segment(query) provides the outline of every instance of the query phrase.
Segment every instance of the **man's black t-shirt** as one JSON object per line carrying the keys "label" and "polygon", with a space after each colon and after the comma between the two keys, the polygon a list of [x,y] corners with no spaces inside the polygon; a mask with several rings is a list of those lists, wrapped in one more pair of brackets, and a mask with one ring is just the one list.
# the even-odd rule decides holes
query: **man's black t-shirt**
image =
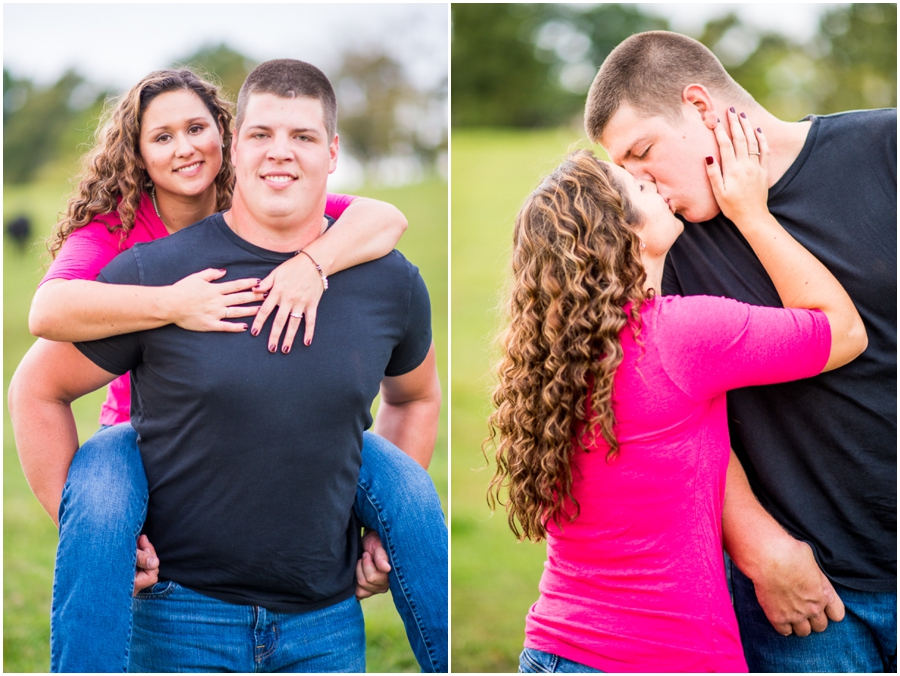
{"label": "man's black t-shirt", "polygon": [[[267,342],[273,316],[255,339],[249,333],[191,332],[174,325],[77,345],[98,366],[114,373],[132,372],[132,416],[151,491],[145,531],[160,557],[160,576],[230,603],[259,605],[280,613],[315,610],[349,598],[355,591],[354,569],[359,552],[359,529],[353,515],[363,431],[371,425],[370,407],[384,377],[406,374],[423,362],[431,343],[429,299],[418,270],[396,251],[383,258],[333,275],[319,305],[314,342],[307,348],[299,339],[289,354],[268,353]],[[133,247],[112,261],[101,273],[101,280],[116,284],[166,285],[207,267],[227,269],[224,280],[263,277],[292,255],[264,250],[243,240],[216,214],[167,238]]]}
{"label": "man's black t-shirt", "polygon": [[[897,130],[896,109],[814,116],[803,150],[784,176],[769,191],[768,209],[786,229],[833,272],[854,301],[868,330],[869,346],[862,356],[842,368],[802,381],[733,391],[728,394],[731,439],[760,503],[793,535],[810,543],[824,572],[834,581],[863,591],[892,591],[896,589],[896,449],[896,400],[897,215],[896,188]],[[735,226],[722,215],[702,224],[689,224],[669,253],[663,281],[664,294],[728,296],[755,305],[781,306],[779,296],[761,264]]]}

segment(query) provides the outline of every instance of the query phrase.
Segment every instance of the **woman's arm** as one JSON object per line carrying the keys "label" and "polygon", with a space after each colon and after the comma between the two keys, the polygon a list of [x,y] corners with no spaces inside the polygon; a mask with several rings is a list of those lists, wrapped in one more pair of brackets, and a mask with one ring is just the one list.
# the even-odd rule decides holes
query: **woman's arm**
{"label": "woman's arm", "polygon": [[289,352],[300,324],[300,315],[305,316],[304,344],[311,344],[314,332],[317,307],[324,291],[324,283],[315,265],[319,266],[325,276],[386,255],[396,246],[407,227],[407,220],[396,207],[382,201],[357,197],[344,211],[334,225],[304,249],[307,255],[299,255],[279,266],[261,282],[258,290],[269,293],[251,326],[251,335],[258,335],[269,315],[278,308],[268,340],[268,349],[272,352],[277,351],[279,338],[284,330],[281,350],[285,355]]}
{"label": "woman's arm", "polygon": [[71,461],[78,447],[77,431],[71,408],[72,401],[110,382],[115,376],[94,364],[69,343],[38,340],[28,351],[11,379],[7,400],[18,453],[24,473],[34,494],[57,525],[59,504]]}
{"label": "woman's arm", "polygon": [[730,139],[720,123],[715,130],[722,160],[722,171],[717,167],[712,157],[707,157],[707,170],[714,194],[724,214],[733,221],[755,252],[769,275],[785,307],[821,310],[827,316],[831,330],[831,352],[823,371],[835,369],[851,361],[864,351],[868,343],[865,327],[851,299],[839,282],[824,265],[791,236],[769,212],[766,201],[768,191],[767,176],[768,145],[760,129],[754,131],[748,119],[728,110],[731,135]]}
{"label": "woman's arm", "polygon": [[222,321],[225,317],[234,318],[254,316],[258,307],[234,307],[242,304],[262,300],[262,292],[248,290],[260,281],[253,279],[238,280],[217,284],[211,283],[226,273],[222,270],[207,269],[189,276],[171,286],[151,287],[128,285],[112,285],[94,281],[71,279],[49,279],[39,287],[33,299],[29,316],[29,329],[33,335],[53,341],[74,342],[100,339],[116,335],[150,329],[173,323],[189,330],[239,332],[247,330],[247,324]]}

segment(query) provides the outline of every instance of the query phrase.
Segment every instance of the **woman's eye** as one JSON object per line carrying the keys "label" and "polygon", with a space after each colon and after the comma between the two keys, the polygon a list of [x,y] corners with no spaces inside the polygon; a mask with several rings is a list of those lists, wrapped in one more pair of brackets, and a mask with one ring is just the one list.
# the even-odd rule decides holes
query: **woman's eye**
{"label": "woman's eye", "polygon": [[637,156],[638,159],[641,160],[645,159],[649,153],[650,147],[647,147],[643,153]]}
{"label": "woman's eye", "polygon": [[172,137],[168,134],[163,134],[156,138],[157,142],[164,142],[170,139]]}

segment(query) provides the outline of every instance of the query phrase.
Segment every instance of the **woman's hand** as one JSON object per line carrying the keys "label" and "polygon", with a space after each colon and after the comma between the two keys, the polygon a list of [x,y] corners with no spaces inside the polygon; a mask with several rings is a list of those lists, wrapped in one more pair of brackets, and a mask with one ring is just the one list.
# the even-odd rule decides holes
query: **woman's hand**
{"label": "woman's hand", "polygon": [[324,291],[323,282],[316,268],[308,256],[298,255],[281,264],[260,282],[256,290],[268,293],[258,312],[251,328],[251,335],[258,335],[269,315],[278,307],[268,339],[268,350],[273,353],[278,350],[278,342],[284,330],[284,335],[281,350],[285,355],[289,352],[301,322],[301,318],[305,317],[305,329],[303,341],[306,346],[310,345],[314,334],[317,307]]}
{"label": "woman's hand", "polygon": [[246,323],[231,322],[224,320],[252,316],[258,312],[259,306],[242,307],[246,304],[263,300],[263,292],[254,289],[260,283],[260,279],[243,279],[220,283],[212,283],[225,274],[225,270],[210,268],[188,276],[169,287],[168,305],[171,322],[187,330],[205,332],[211,331],[238,332],[246,331],[248,327]]}
{"label": "woman's hand", "polygon": [[732,107],[726,114],[730,132],[730,139],[722,123],[717,124],[714,130],[720,151],[721,169],[712,156],[706,157],[707,171],[714,195],[724,215],[740,227],[742,223],[752,222],[767,213],[768,183],[767,169],[768,161],[768,146],[761,129],[754,130],[750,122],[743,113],[737,115]]}

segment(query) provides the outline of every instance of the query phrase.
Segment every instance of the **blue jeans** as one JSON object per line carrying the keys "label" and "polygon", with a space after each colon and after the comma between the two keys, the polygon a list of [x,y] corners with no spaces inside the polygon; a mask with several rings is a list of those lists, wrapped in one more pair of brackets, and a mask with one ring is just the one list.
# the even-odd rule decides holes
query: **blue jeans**
{"label": "blue jeans", "polygon": [[176,672],[314,672],[318,673],[365,672],[365,631],[362,611],[359,602],[353,597],[324,609],[307,613],[274,613],[257,606],[236,605],[205,596],[171,581],[159,583],[140,593],[134,599],[134,625],[129,671],[140,673]]}
{"label": "blue jeans", "polygon": [[[137,540],[146,516],[147,484],[133,428],[126,424],[100,430],[78,450],[72,463],[60,506],[60,539],[58,547],[51,614],[51,670],[55,672],[123,672],[127,669],[132,631],[131,599]],[[447,672],[447,532],[439,500],[429,476],[421,467],[393,445],[373,434],[365,433],[355,511],[366,526],[378,532],[392,562],[390,581],[393,600],[406,628],[410,644],[423,672]]]}
{"label": "blue jeans", "polygon": [[554,654],[525,647],[520,655],[518,673],[605,673],[600,670],[566,659]]}
{"label": "blue jeans", "polygon": [[846,613],[842,622],[830,622],[825,631],[804,637],[794,635],[782,636],[771,626],[757,600],[753,583],[729,560],[733,598],[746,659],[750,672],[812,673],[817,672],[848,673],[896,672],[897,614],[897,593],[883,593],[863,592],[834,584],[835,589],[845,605]]}

